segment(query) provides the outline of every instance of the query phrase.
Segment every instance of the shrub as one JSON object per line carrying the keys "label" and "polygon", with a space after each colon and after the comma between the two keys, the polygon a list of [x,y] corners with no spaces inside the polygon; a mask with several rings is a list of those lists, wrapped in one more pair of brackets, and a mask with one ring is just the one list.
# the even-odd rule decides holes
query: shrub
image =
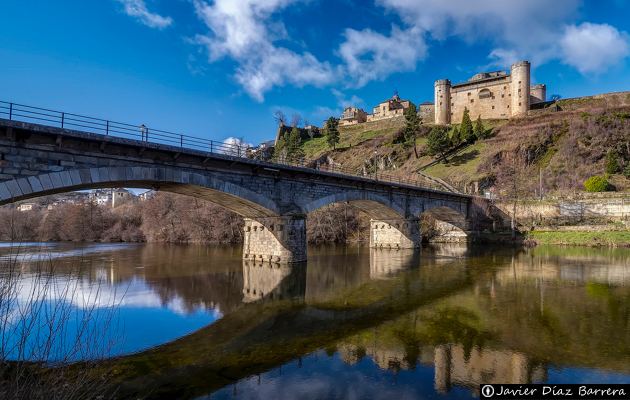
{"label": "shrub", "polygon": [[623,172],[623,174],[626,178],[630,179],[630,162],[625,168]]}
{"label": "shrub", "polygon": [[608,174],[614,174],[620,171],[620,167],[617,154],[614,152],[610,151],[607,155],[606,160],[606,167],[605,172]]}
{"label": "shrub", "polygon": [[589,178],[584,182],[584,187],[587,192],[604,192],[610,190],[610,184],[605,176],[593,176]]}

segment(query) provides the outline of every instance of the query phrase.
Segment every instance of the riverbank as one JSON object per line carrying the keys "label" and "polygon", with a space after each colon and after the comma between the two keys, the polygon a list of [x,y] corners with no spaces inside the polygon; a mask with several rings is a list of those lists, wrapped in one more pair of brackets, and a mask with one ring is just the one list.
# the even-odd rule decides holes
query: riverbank
{"label": "riverbank", "polygon": [[538,231],[533,230],[524,234],[526,242],[538,245],[543,245],[547,244],[560,245],[599,247],[630,247],[630,231]]}

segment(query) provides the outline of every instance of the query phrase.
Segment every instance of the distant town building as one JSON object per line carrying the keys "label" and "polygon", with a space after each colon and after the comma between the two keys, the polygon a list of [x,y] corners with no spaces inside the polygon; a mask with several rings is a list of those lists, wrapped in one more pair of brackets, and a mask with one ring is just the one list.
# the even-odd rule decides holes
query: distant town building
{"label": "distant town building", "polygon": [[37,204],[33,203],[22,203],[17,207],[18,211],[22,212],[31,211],[37,208]]}
{"label": "distant town building", "polygon": [[154,196],[156,192],[153,190],[148,190],[148,191],[141,193],[138,197],[140,201],[145,201],[150,199]]}
{"label": "distant town building", "polygon": [[367,116],[367,121],[373,121],[391,118],[403,115],[405,110],[410,106],[411,102],[408,100],[402,100],[396,92],[393,97],[380,103],[375,107],[373,109],[373,113]]}
{"label": "distant town building", "polygon": [[116,189],[98,189],[91,192],[89,196],[89,200],[95,203],[99,206],[109,206],[113,208],[117,207],[121,205],[125,202],[129,200],[135,198],[133,194],[127,190],[123,188],[118,188]]}
{"label": "distant town building", "polygon": [[505,119],[526,114],[529,110],[531,105],[546,101],[546,85],[540,85],[530,86],[530,63],[526,61],[521,61],[512,65],[510,73],[503,71],[497,71],[478,73],[465,82],[452,85],[448,79],[437,80],[434,85],[435,89],[435,123],[443,125],[461,122],[464,110],[468,109],[473,120],[479,117],[483,119]]}
{"label": "distant town building", "polygon": [[353,125],[361,123],[366,122],[368,115],[363,109],[355,107],[346,107],[343,112],[339,121],[339,125],[342,126]]}

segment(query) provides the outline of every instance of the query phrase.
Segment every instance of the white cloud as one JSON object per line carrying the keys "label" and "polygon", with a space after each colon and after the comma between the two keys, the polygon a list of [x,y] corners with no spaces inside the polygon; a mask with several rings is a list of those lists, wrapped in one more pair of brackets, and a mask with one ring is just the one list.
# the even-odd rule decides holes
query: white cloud
{"label": "white cloud", "polygon": [[593,24],[587,22],[577,26],[572,24],[575,19],[582,4],[582,0],[563,0],[550,6],[548,0],[515,0],[507,1],[485,0],[376,0],[385,9],[398,15],[409,29],[415,29],[437,40],[442,40],[452,36],[457,37],[468,43],[489,42],[494,47],[488,55],[493,65],[506,67],[515,61],[522,59],[530,60],[536,66],[554,59],[559,59],[584,74],[602,71],[619,62],[628,55],[628,40],[627,35],[606,24]]}
{"label": "white cloud", "polygon": [[[235,61],[234,80],[255,100],[262,102],[266,93],[276,87],[290,85],[301,87],[309,85],[320,87],[343,84],[347,88],[359,88],[372,81],[387,79],[392,73],[414,71],[418,63],[426,59],[430,42],[456,37],[468,43],[491,44],[487,55],[491,66],[507,67],[517,60],[528,59],[536,67],[551,60],[559,60],[585,73],[603,70],[620,61],[629,53],[627,35],[610,26],[586,23],[574,25],[583,0],[563,0],[550,7],[548,0],[515,0],[507,1],[485,0],[374,0],[388,13],[398,16],[400,26],[393,26],[389,32],[380,32],[370,29],[344,29],[341,43],[334,54],[339,57],[338,61],[322,61],[306,50],[296,50],[283,43],[294,42],[281,19],[281,14],[285,9],[310,0],[192,0],[197,14],[207,27],[209,32],[195,36],[195,42],[207,50],[210,63],[225,58]],[[341,105],[355,104],[357,99],[337,98]],[[117,0],[127,3],[144,4],[141,0]],[[457,60],[458,54],[451,54],[452,59]]]}
{"label": "white cloud", "polygon": [[133,17],[145,25],[152,28],[163,29],[173,24],[172,18],[163,16],[149,11],[144,0],[116,0],[123,4],[125,13],[129,16]]}
{"label": "white cloud", "polygon": [[364,105],[364,100],[359,97],[355,95],[352,95],[348,98],[345,93],[337,89],[333,88],[331,92],[335,97],[339,106],[344,109],[351,106],[358,107]]}
{"label": "white cloud", "polygon": [[562,58],[565,63],[574,67],[583,74],[604,72],[610,67],[619,63],[630,54],[629,40],[628,35],[607,24],[601,24],[583,23],[579,25],[572,25],[566,27],[560,43]]}
{"label": "white cloud", "polygon": [[249,95],[258,101],[263,101],[265,93],[275,86],[281,86],[289,83],[299,87],[306,85],[322,86],[335,81],[335,72],[329,63],[321,62],[308,52],[300,53],[276,45],[277,40],[286,38],[287,33],[283,23],[269,21],[273,14],[298,1],[296,0],[244,0],[237,2],[230,0],[215,0],[212,5],[202,0],[194,0],[196,12],[210,30],[209,34],[196,36],[196,41],[208,49],[210,61],[215,61],[223,57],[230,57],[238,63],[235,79]]}
{"label": "white cloud", "polygon": [[361,87],[373,80],[383,80],[393,73],[414,70],[418,61],[425,58],[427,52],[427,48],[421,31],[416,28],[402,30],[397,27],[393,27],[389,36],[367,29],[359,31],[352,29],[345,30],[345,40],[340,46],[338,52],[344,62],[347,76],[346,81],[350,87]]}

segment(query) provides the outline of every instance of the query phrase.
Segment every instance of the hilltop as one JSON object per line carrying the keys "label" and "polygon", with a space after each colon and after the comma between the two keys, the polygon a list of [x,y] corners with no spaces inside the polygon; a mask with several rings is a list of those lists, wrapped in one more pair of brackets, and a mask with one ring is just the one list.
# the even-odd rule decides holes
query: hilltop
{"label": "hilltop", "polygon": [[[440,179],[462,191],[480,194],[489,190],[506,195],[516,184],[521,197],[536,197],[541,183],[545,194],[565,194],[583,191],[583,181],[591,176],[604,174],[607,154],[612,151],[619,155],[621,170],[630,163],[630,91],[588,97],[560,100],[529,112],[527,116],[508,120],[483,121],[485,128],[492,131],[491,137],[461,148],[447,156],[445,160],[438,160],[426,154],[427,135],[433,125],[424,123],[416,141],[417,158],[414,149],[406,149],[396,142],[397,133],[405,124],[404,116],[339,128],[340,142],[335,150],[329,148],[324,137],[305,140],[301,145],[309,162],[331,163],[360,172],[367,173],[375,170],[398,176],[420,178],[426,175]],[[620,173],[609,177],[618,192],[630,190],[630,181]]]}

